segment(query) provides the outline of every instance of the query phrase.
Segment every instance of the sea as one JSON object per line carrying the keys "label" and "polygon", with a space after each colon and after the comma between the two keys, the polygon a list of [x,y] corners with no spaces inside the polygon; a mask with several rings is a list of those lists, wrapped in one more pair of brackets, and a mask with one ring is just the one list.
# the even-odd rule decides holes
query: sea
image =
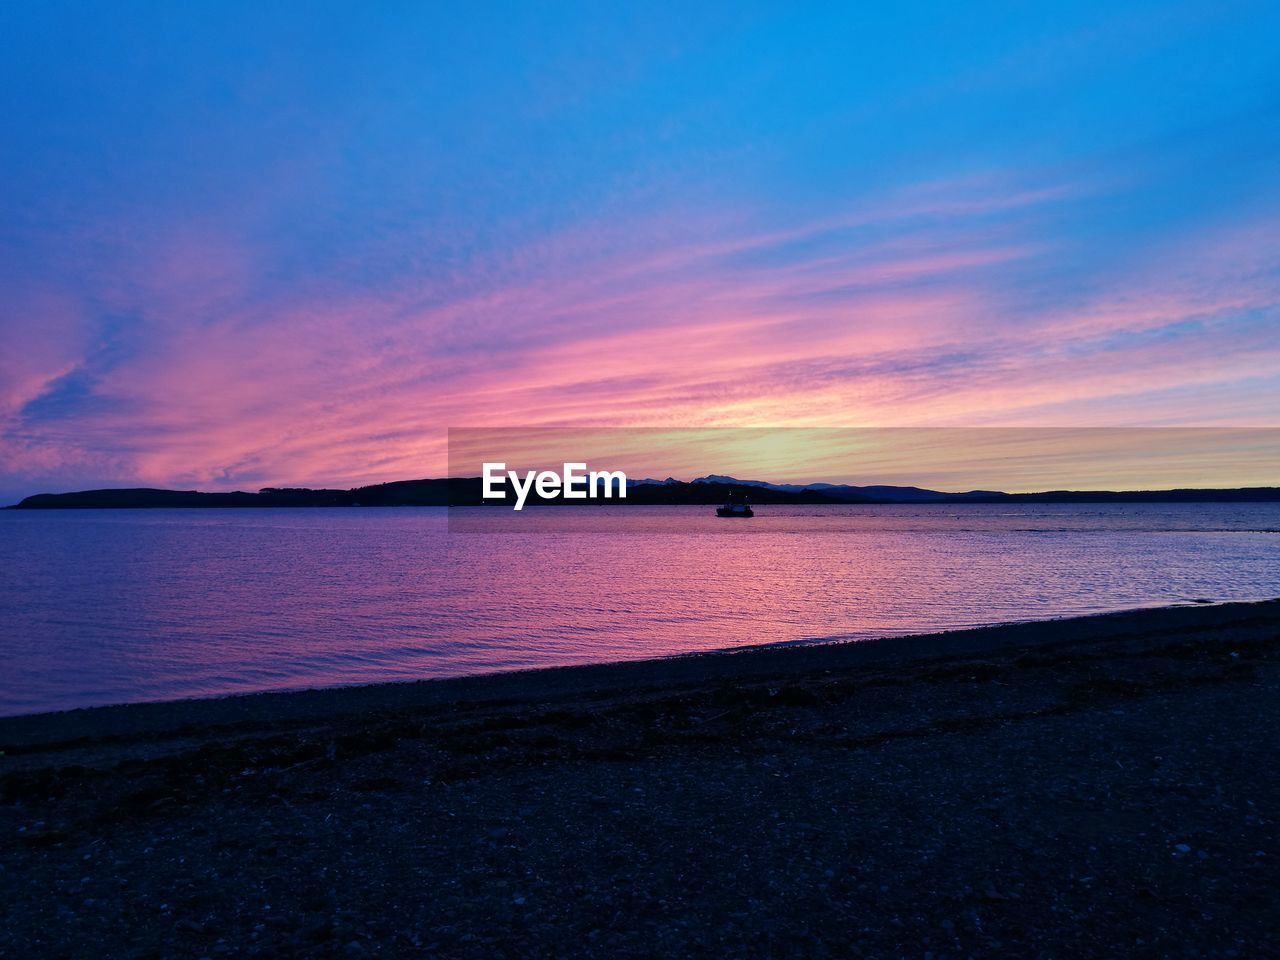
{"label": "sea", "polygon": [[761,506],[751,520],[719,520],[711,507],[532,507],[528,527],[484,529],[488,513],[433,508],[183,509],[0,511],[0,716],[100,705],[427,678],[678,655],[762,645],[850,640],[872,642],[899,635],[1180,604],[1280,597],[1280,504],[964,504],[905,506]]}

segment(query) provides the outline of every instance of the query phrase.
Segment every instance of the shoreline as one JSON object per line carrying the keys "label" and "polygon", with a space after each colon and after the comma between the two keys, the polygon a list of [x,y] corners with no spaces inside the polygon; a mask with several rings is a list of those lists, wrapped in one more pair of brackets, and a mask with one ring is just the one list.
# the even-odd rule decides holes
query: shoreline
{"label": "shoreline", "polygon": [[1274,956],[1280,949],[1273,913],[1280,886],[1280,781],[1272,775],[1280,732],[1280,600],[1145,610],[879,641],[800,646],[442,680],[91,709],[0,719],[0,894],[10,909],[0,933],[0,957],[529,957],[569,958],[942,956]]}
{"label": "shoreline", "polygon": [[[109,704],[0,716],[0,750],[14,751],[59,739],[132,735],[180,727],[219,726],[230,723],[261,723],[343,716],[368,710],[404,709],[498,698],[528,699],[621,691],[630,686],[740,679],[774,671],[842,668],[931,657],[980,655],[1014,647],[1100,641],[1138,629],[1182,628],[1182,621],[1199,626],[1215,626],[1251,609],[1280,611],[1280,597],[1248,601],[1184,601],[1174,604],[881,637],[798,640],[619,661],[493,671],[449,677],[282,689]],[[1226,611],[1225,618],[1212,615],[1183,618],[1182,611]],[[778,658],[793,652],[801,655],[791,660]]]}

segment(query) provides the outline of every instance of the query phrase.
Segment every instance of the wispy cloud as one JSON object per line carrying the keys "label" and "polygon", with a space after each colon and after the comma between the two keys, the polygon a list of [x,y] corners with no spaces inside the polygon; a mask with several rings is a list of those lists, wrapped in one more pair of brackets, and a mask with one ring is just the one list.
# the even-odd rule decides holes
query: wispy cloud
{"label": "wispy cloud", "polygon": [[[1053,269],[1053,254],[1035,214],[1050,217],[1063,192],[1018,190],[950,201],[936,184],[925,207],[909,191],[898,214],[889,207],[775,231],[732,230],[711,217],[678,243],[663,220],[633,224],[627,243],[585,224],[508,258],[513,266],[433,287],[416,282],[319,299],[264,288],[249,253],[225,242],[181,236],[126,258],[89,282],[100,304],[137,317],[130,351],[95,365],[104,332],[73,309],[38,308],[42,323],[62,323],[62,337],[33,325],[33,344],[6,379],[5,470],[15,474],[65,470],[116,482],[217,486],[302,482],[350,483],[442,472],[444,427],[517,424],[852,425],[1203,421],[1196,392],[1280,371],[1274,332],[1279,300],[1274,268],[1252,243],[1262,223],[1186,239],[1182,249],[1123,277],[1072,309],[1023,307],[1018,287]],[[1130,402],[1172,385],[1182,390],[1156,410]],[[1261,422],[1263,410],[1235,409],[1231,422]]]}

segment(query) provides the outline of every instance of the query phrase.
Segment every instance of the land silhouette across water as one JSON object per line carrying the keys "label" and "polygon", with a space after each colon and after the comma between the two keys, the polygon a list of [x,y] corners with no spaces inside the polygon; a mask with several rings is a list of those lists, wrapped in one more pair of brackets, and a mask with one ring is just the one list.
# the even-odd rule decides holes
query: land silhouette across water
{"label": "land silhouette across water", "polygon": [[0,894],[8,907],[0,957],[392,956],[499,957],[1276,956],[1274,909],[1280,890],[1280,781],[1273,773],[1280,728],[1280,601],[1152,610],[870,642],[784,648],[423,682],[101,708],[0,720]]}
{"label": "land silhouette across water", "polygon": [[[528,503],[540,505],[663,505],[723,503],[734,495],[747,495],[757,504],[888,504],[1168,502],[1172,503],[1241,502],[1280,502],[1280,486],[1212,489],[1188,488],[1161,490],[1099,491],[1060,490],[1026,493],[980,490],[952,493],[907,486],[828,484],[776,484],[715,475],[690,481],[646,480],[629,483],[626,499],[593,497],[579,500],[546,499],[531,491]],[[178,508],[456,506],[510,505],[510,501],[486,500],[482,495],[482,477],[408,480],[347,489],[265,488],[257,492],[209,492],[138,488],[102,489],[63,493],[43,493],[27,497],[8,509],[139,508]]]}

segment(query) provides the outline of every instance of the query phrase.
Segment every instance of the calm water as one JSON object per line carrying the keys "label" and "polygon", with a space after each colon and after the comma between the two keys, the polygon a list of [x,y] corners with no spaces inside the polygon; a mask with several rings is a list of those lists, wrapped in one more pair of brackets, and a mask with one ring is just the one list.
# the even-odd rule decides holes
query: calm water
{"label": "calm water", "polygon": [[[1064,505],[888,507],[765,507],[753,521],[717,521],[706,507],[545,509],[535,518],[549,531],[529,535],[449,533],[444,509],[64,511],[0,512],[0,714],[12,714],[110,703],[380,680],[434,677],[526,667],[636,658],[754,644],[840,637],[862,638],[1208,599],[1260,599],[1280,595],[1280,505]],[[599,534],[603,510],[616,533]]]}

